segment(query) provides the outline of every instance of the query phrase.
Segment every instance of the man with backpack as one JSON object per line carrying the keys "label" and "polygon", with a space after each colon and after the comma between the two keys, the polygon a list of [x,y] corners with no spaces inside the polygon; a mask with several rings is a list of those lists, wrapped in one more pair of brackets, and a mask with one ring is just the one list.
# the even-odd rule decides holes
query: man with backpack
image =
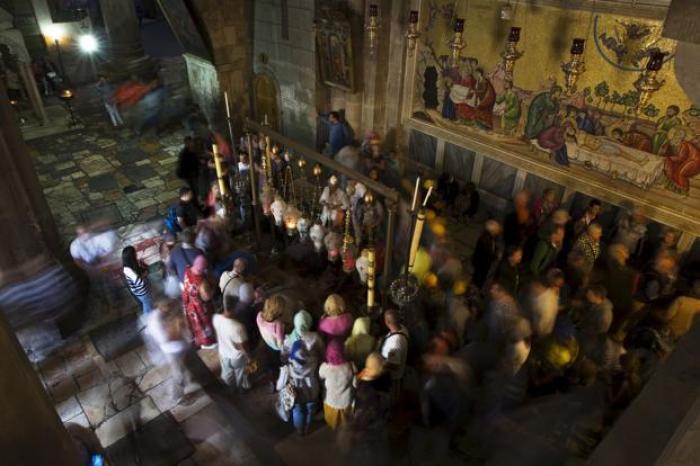
{"label": "man with backpack", "polygon": [[196,257],[204,254],[201,250],[195,247],[194,243],[196,236],[193,230],[188,228],[182,231],[181,236],[182,242],[174,247],[171,251],[167,266],[168,273],[172,276],[177,276],[180,283],[183,282],[186,267],[192,265]]}
{"label": "man with backpack", "polygon": [[182,187],[179,192],[179,199],[178,203],[168,209],[166,216],[164,220],[164,225],[167,231],[172,234],[176,234],[187,228],[195,227],[201,216],[201,212],[195,203],[192,189],[188,187]]}

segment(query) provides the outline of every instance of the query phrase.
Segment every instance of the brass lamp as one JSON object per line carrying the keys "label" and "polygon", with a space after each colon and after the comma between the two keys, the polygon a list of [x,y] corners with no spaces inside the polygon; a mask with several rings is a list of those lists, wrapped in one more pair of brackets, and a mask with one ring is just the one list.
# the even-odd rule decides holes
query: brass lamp
{"label": "brass lamp", "polygon": [[576,84],[580,75],[586,71],[585,63],[583,57],[585,45],[585,39],[574,38],[570,52],[571,56],[569,62],[562,64],[562,69],[565,75],[565,81],[566,93],[570,95],[576,90]]}
{"label": "brass lamp", "polygon": [[370,55],[374,55],[375,50],[377,43],[379,24],[379,10],[377,4],[370,4],[368,10],[368,23],[365,28],[368,34],[368,46]]}
{"label": "brass lamp", "polygon": [[461,51],[466,45],[463,39],[464,25],[465,20],[462,18],[456,18],[454,26],[454,35],[453,39],[449,43],[449,47],[451,51],[451,60],[452,66],[456,66],[459,62],[461,55]]}
{"label": "brass lamp", "polygon": [[284,220],[284,224],[287,231],[288,236],[293,236],[296,232],[299,220],[301,217],[301,212],[294,206],[288,206],[283,216]]}
{"label": "brass lamp", "polygon": [[419,14],[417,10],[411,10],[409,16],[409,20],[408,27],[406,35],[407,41],[407,49],[409,54],[412,54],[416,47],[417,40],[420,36],[420,32],[418,30],[418,22]]}
{"label": "brass lamp", "polygon": [[659,90],[665,83],[665,80],[657,81],[657,75],[662,67],[666,53],[662,52],[655,52],[650,57],[644,70],[637,81],[633,84],[639,93],[639,97],[636,109],[637,113],[646,106],[653,94]]}
{"label": "brass lamp", "polygon": [[513,81],[513,71],[515,62],[523,55],[523,52],[517,50],[517,43],[519,42],[521,29],[520,27],[511,27],[505,50],[500,54],[503,59],[505,73],[506,73],[508,80]]}

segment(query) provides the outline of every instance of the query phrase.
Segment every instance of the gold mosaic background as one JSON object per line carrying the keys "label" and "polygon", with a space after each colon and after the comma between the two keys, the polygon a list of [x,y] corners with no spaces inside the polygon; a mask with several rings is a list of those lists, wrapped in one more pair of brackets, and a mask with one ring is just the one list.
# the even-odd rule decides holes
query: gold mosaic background
{"label": "gold mosaic background", "polygon": [[[515,8],[512,21],[504,21],[499,18],[499,9],[502,4],[494,0],[430,0],[424,1],[420,17],[423,42],[431,44],[437,56],[450,54],[448,43],[453,38],[452,21],[448,15],[452,11],[452,18],[461,17],[465,19],[465,34],[466,45],[461,56],[476,57],[487,73],[491,72],[501,60],[500,53],[503,49],[511,26],[517,26],[522,28],[518,49],[525,54],[515,64],[514,83],[516,87],[529,90],[541,90],[548,79],[554,79],[561,85],[563,81],[561,63],[568,60],[572,38],[579,37],[586,39],[585,59],[587,70],[580,78],[577,86],[580,91],[588,86],[593,87],[602,81],[607,81],[610,89],[622,93],[634,89],[633,83],[639,76],[639,71],[624,71],[609,63],[599,51],[594,39],[594,18],[598,17],[598,35],[605,33],[610,37],[618,38],[623,37],[625,28],[621,23],[632,23],[652,27],[652,32],[646,39],[627,42],[632,50],[653,38],[662,50],[675,51],[676,41],[660,38],[662,22],[658,21],[584,11],[518,4]],[[662,89],[649,101],[662,111],[669,105],[676,104],[684,111],[691,107],[691,102],[676,80],[672,60],[667,61],[658,76],[667,81]],[[610,57],[615,57],[612,51],[604,49]],[[641,68],[647,63],[645,59],[640,62]],[[418,71],[423,70],[419,64]]]}

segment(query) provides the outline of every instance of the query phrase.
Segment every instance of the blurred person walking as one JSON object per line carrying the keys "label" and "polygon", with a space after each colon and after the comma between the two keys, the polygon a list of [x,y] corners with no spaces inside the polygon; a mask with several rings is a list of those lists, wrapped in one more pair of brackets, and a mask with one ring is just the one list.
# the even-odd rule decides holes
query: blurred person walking
{"label": "blurred person walking", "polygon": [[100,98],[114,127],[123,126],[124,122],[115,102],[113,95],[114,91],[114,86],[107,81],[105,76],[100,76],[95,87]]}
{"label": "blurred person walking", "polygon": [[188,341],[189,337],[184,320],[178,310],[176,301],[160,301],[156,307],[156,311],[149,314],[145,334],[147,347],[152,358],[156,361],[163,361],[168,364],[171,374],[170,397],[179,403],[183,399],[185,387],[193,380],[192,374],[186,365],[187,357],[190,347]]}

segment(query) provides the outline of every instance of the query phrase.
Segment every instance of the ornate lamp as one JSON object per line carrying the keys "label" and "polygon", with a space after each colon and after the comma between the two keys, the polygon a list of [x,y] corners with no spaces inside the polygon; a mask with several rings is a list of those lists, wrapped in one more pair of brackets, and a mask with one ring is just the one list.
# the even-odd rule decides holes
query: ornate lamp
{"label": "ornate lamp", "polygon": [[658,91],[665,83],[665,80],[657,81],[657,75],[662,67],[666,53],[662,52],[655,52],[650,56],[645,69],[641,74],[638,80],[633,84],[639,93],[639,97],[636,109],[637,113],[646,105],[654,93]]}
{"label": "ornate lamp", "polygon": [[583,55],[585,47],[585,40],[580,38],[574,38],[570,52],[571,56],[569,62],[562,64],[562,69],[565,75],[565,85],[567,94],[572,94],[576,89],[576,84],[579,77],[582,74],[586,71]]}
{"label": "ornate lamp", "polygon": [[351,209],[348,209],[345,213],[345,223],[342,247],[341,252],[343,262],[342,267],[344,272],[349,273],[353,272],[355,269],[355,253],[354,238],[351,233],[351,220],[352,216]]}
{"label": "ornate lamp", "polygon": [[285,228],[286,228],[288,236],[293,236],[297,230],[299,221],[301,217],[301,212],[294,206],[292,205],[287,207],[283,216]]}
{"label": "ornate lamp", "polygon": [[499,15],[500,19],[504,21],[508,21],[512,20],[514,11],[512,5],[510,4],[510,0],[509,0],[507,4],[502,6],[500,10]]}
{"label": "ornate lamp", "polygon": [[466,44],[463,39],[464,25],[464,18],[456,18],[454,26],[454,35],[453,39],[449,43],[449,47],[451,51],[451,62],[454,67],[459,61],[461,54],[462,49],[466,46]]}
{"label": "ornate lamp", "polygon": [[409,20],[408,27],[406,35],[407,41],[407,49],[409,54],[412,54],[416,47],[417,40],[420,36],[420,32],[418,30],[418,22],[419,14],[417,10],[411,10],[409,16]]}
{"label": "ornate lamp", "polygon": [[378,15],[379,17],[379,10],[377,4],[370,4],[368,10],[368,23],[365,28],[368,34],[368,45],[370,54],[374,55],[375,50],[378,36],[379,22]]}
{"label": "ornate lamp", "polygon": [[74,99],[74,93],[71,89],[67,88],[63,89],[59,95],[59,97],[65,104],[69,112],[69,127],[76,126],[80,124],[79,120],[76,118],[72,104],[72,100]]}
{"label": "ornate lamp", "polygon": [[[312,219],[316,218],[316,211],[319,207],[319,198],[321,191],[320,177],[322,173],[322,168],[320,164],[317,163],[313,166],[312,173],[315,178],[315,182],[313,198],[312,202],[311,213]],[[320,214],[320,208],[319,210],[319,216]]]}
{"label": "ornate lamp", "polygon": [[305,159],[303,158],[299,158],[297,162],[297,165],[299,169],[301,178],[304,179],[305,177],[305,168],[307,163]]}
{"label": "ornate lamp", "polygon": [[[400,309],[414,301],[417,296],[419,289],[419,284],[417,278],[410,273],[413,267],[419,244],[425,220],[425,214],[422,208],[418,210],[418,195],[420,184],[420,177],[417,177],[411,208],[412,220],[410,242],[404,272],[396,279],[392,283],[389,289],[392,300]],[[422,207],[426,207],[433,188],[431,185],[423,202]]]}
{"label": "ornate lamp", "polygon": [[517,50],[516,46],[520,39],[521,27],[511,27],[505,49],[501,54],[504,64],[504,69],[509,80],[513,81],[513,72],[515,61],[519,59],[523,54],[523,52]]}

